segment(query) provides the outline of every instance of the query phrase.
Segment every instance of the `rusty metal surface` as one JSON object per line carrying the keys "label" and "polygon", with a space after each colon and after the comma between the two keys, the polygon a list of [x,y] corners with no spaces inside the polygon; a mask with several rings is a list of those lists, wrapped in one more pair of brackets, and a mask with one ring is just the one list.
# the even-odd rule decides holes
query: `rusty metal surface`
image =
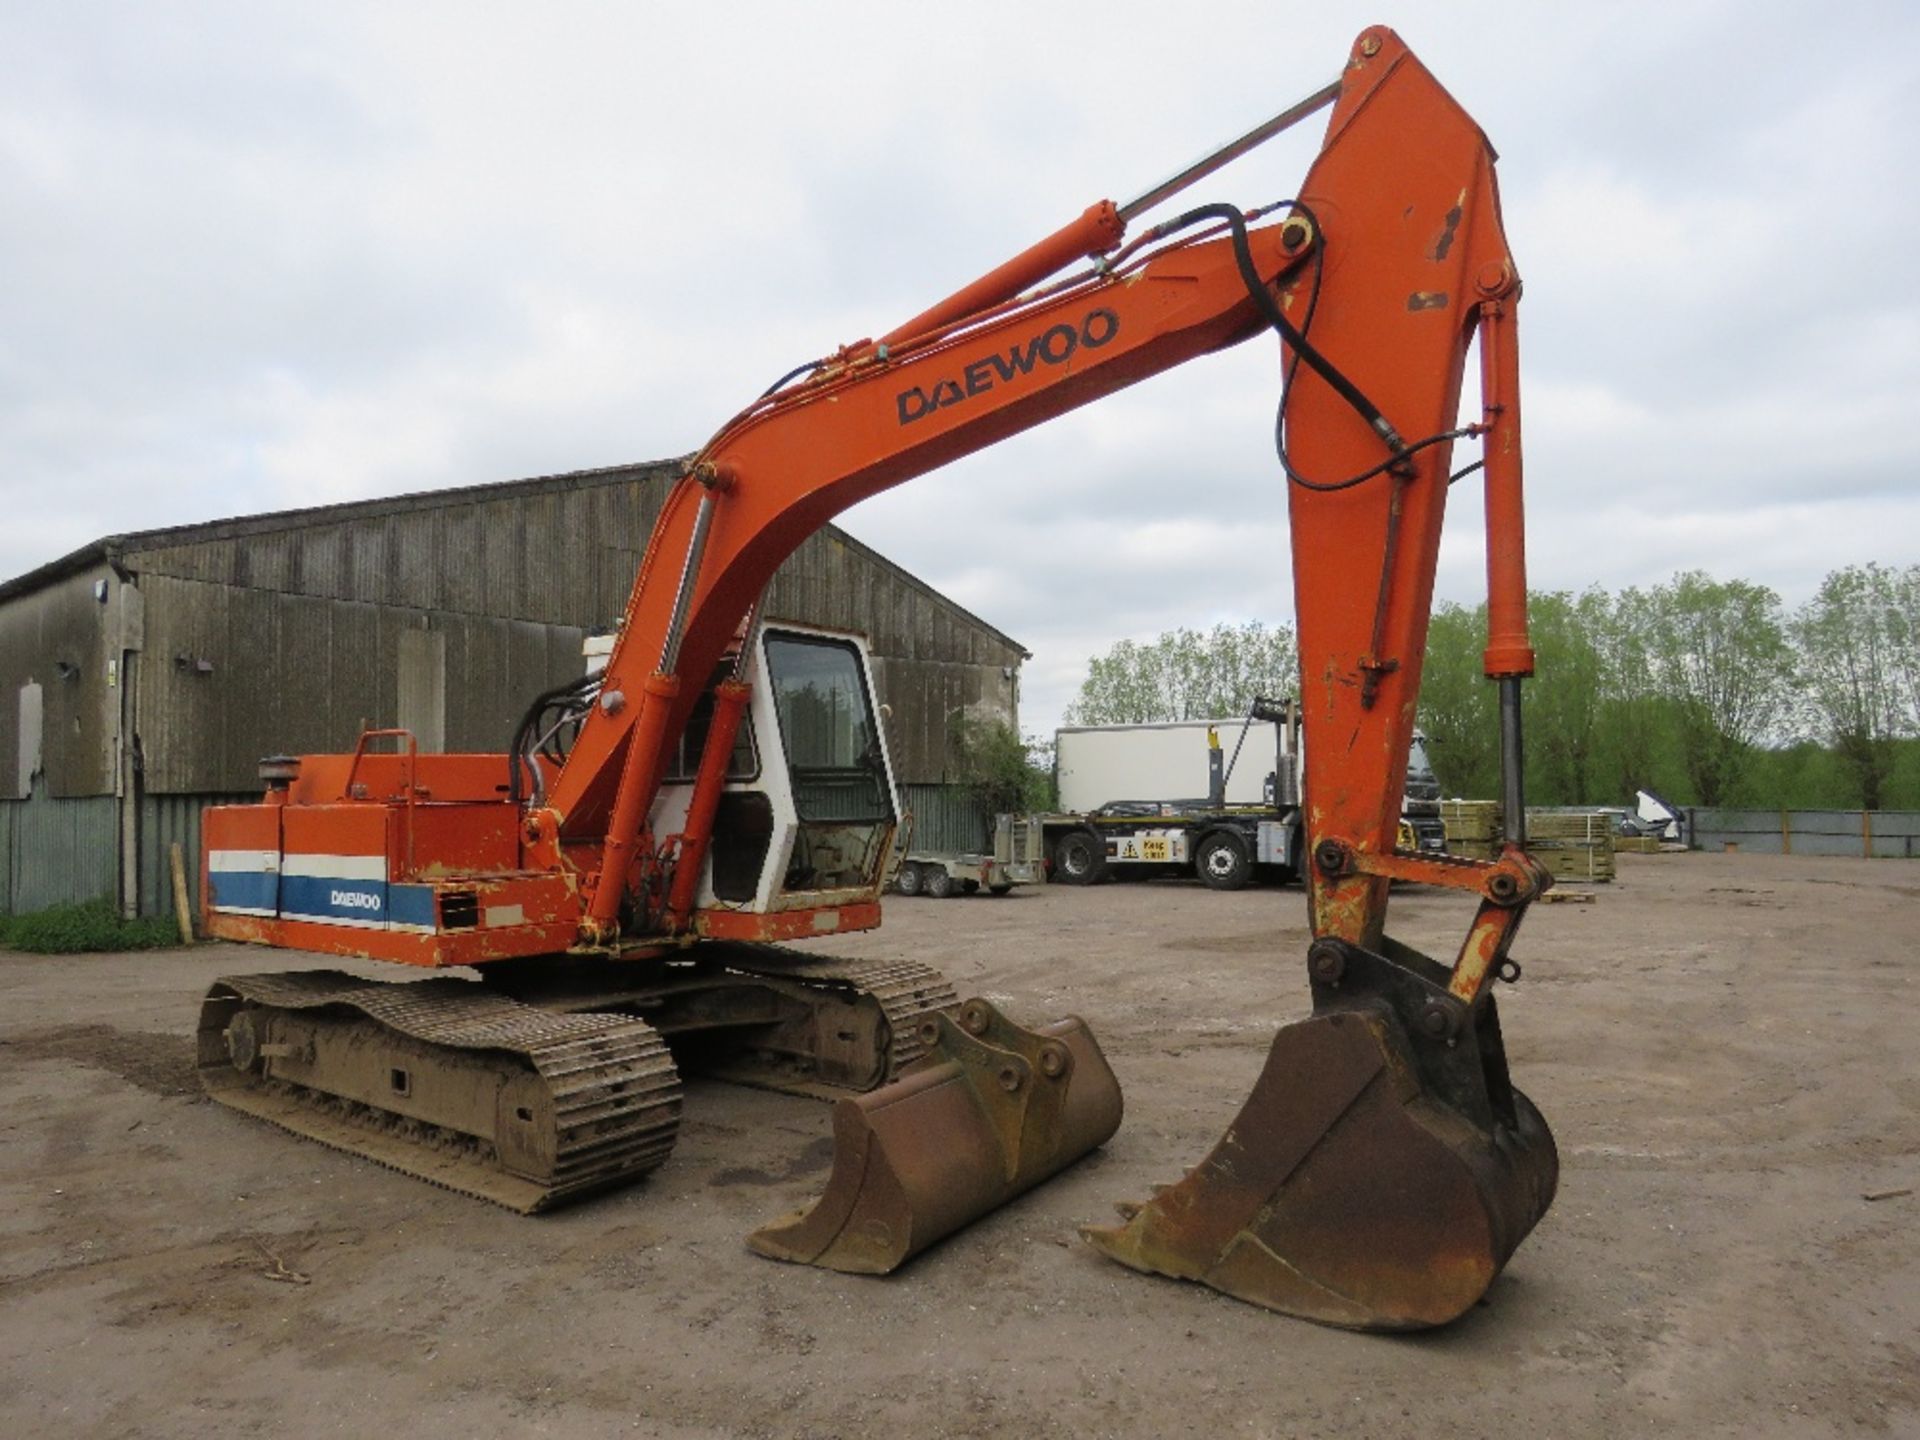
{"label": "rusty metal surface", "polygon": [[680,1081],[661,1037],[642,1020],[616,1015],[551,1013],[523,1005],[474,983],[447,979],[393,985],[325,971],[230,977],[215,983],[204,1002],[197,1040],[199,1074],[211,1098],[299,1134],[440,1185],[529,1214],[638,1179],[667,1160],[677,1134],[681,1107]]}
{"label": "rusty metal surface", "polygon": [[942,1014],[922,1026],[930,1052],[896,1083],[862,1097],[841,1101],[834,1114],[835,1156],[826,1191],[815,1206],[764,1227],[748,1238],[749,1247],[768,1257],[856,1273],[882,1274],[1060,1171],[1112,1137],[1123,1115],[1120,1088],[1089,1028],[1076,1017],[1031,1030],[1017,1026],[984,1000],[965,1001],[958,1022]]}
{"label": "rusty metal surface", "polygon": [[677,963],[663,968],[593,955],[545,956],[481,968],[490,989],[546,1011],[639,1014],[674,1045],[683,1071],[739,1084],[826,1099],[872,1090],[894,1079],[926,1050],[920,1027],[935,1013],[959,1010],[959,997],[941,972],[915,961],[822,957],[768,944],[707,942],[673,952]]}
{"label": "rusty metal surface", "polygon": [[1508,1085],[1495,1022],[1474,1055],[1482,1080],[1478,1097],[1449,1096],[1412,1053],[1416,1043],[1386,1005],[1364,1004],[1325,1012],[1280,1030],[1253,1091],[1223,1139],[1184,1179],[1128,1213],[1125,1223],[1081,1232],[1101,1252],[1136,1269],[1192,1280],[1277,1311],[1338,1327],[1405,1331],[1445,1324],[1473,1306],[1548,1207],[1557,1185],[1558,1161],[1551,1134],[1533,1104]]}

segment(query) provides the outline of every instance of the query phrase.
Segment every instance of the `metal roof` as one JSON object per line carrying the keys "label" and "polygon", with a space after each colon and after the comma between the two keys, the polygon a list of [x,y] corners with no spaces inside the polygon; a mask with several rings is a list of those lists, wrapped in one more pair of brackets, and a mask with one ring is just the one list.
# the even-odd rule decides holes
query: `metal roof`
{"label": "metal roof", "polygon": [[[453,507],[530,494],[557,493],[650,479],[668,480],[678,475],[685,458],[596,468],[558,474],[263,513],[106,536],[0,584],[0,603],[103,562],[124,573],[138,573],[137,557],[141,552],[182,545],[239,539],[310,526],[375,519],[394,514]],[[1025,646],[834,524],[824,529],[867,560],[891,572],[974,625],[1031,658]]]}

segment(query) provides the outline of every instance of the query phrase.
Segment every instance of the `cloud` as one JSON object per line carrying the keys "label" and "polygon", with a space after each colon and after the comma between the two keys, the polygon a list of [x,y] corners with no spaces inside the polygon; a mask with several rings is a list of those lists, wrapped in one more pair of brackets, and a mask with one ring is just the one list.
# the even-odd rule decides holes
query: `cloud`
{"label": "cloud", "polygon": [[[351,4],[296,11],[234,3],[120,8],[107,25],[84,7],[17,3],[0,18],[0,499],[0,574],[17,574],[101,534],[305,503],[456,485],[683,453],[789,366],[890,327],[1108,195],[1121,200],[1329,78],[1373,8],[1336,4],[1285,15],[1247,0],[1167,22],[1165,7],[1116,5],[1098,12],[987,2],[958,15],[888,5],[657,7]],[[1771,583],[1797,602],[1839,563],[1920,563],[1920,509],[1906,452],[1920,373],[1920,304],[1906,297],[1907,237],[1920,230],[1905,149],[1920,126],[1920,18],[1901,5],[1800,7],[1678,1],[1580,10],[1478,2],[1408,16],[1402,33],[1500,146],[1507,226],[1522,271],[1532,577],[1547,588],[1644,584],[1693,565]],[[1027,725],[1050,729],[1094,652],[1176,626],[1291,617],[1286,495],[1272,453],[1276,347],[1263,338],[1158,378],[855,508],[847,528],[1033,649],[1022,687]],[[1291,192],[1318,142],[1313,122],[1211,179],[1189,198],[1257,203]],[[1485,585],[1478,496],[1468,481],[1451,498],[1437,591],[1470,603]]]}

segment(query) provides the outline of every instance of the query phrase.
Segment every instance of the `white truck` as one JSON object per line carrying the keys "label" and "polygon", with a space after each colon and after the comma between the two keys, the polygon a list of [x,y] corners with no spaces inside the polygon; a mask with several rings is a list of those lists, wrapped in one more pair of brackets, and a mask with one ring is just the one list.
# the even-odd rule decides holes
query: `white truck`
{"label": "white truck", "polygon": [[[1239,889],[1258,874],[1282,882],[1295,878],[1301,862],[1300,725],[1293,701],[1257,699],[1246,718],[1125,725],[1064,727],[1056,732],[1056,771],[1061,810],[1038,818],[1055,881],[1087,885],[1115,875],[1196,875],[1214,889]],[[1445,851],[1445,834],[1439,811],[1440,787],[1427,755],[1424,736],[1416,732],[1409,758],[1400,843],[1431,852]]]}

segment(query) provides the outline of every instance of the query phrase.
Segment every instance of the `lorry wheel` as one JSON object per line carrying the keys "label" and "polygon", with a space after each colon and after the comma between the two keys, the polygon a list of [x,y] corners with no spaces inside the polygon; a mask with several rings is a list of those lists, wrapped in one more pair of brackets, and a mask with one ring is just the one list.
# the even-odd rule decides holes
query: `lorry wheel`
{"label": "lorry wheel", "polygon": [[1062,836],[1056,845],[1054,860],[1056,878],[1067,884],[1084,885],[1095,883],[1105,876],[1107,868],[1104,842],[1089,831],[1073,830]]}
{"label": "lorry wheel", "polygon": [[1199,846],[1196,858],[1196,869],[1201,879],[1211,888],[1222,890],[1238,890],[1246,885],[1250,876],[1251,866],[1244,843],[1230,833],[1217,831],[1204,839]]}
{"label": "lorry wheel", "polygon": [[1011,892],[1014,887],[1012,882],[991,883],[988,887],[990,894],[997,896],[1003,896]]}
{"label": "lorry wheel", "polygon": [[931,898],[947,898],[955,893],[956,887],[953,877],[944,868],[937,866],[928,866],[924,873],[924,891]]}
{"label": "lorry wheel", "polygon": [[911,862],[903,863],[897,874],[895,884],[899,893],[904,896],[917,896],[923,890],[923,875],[919,866]]}

